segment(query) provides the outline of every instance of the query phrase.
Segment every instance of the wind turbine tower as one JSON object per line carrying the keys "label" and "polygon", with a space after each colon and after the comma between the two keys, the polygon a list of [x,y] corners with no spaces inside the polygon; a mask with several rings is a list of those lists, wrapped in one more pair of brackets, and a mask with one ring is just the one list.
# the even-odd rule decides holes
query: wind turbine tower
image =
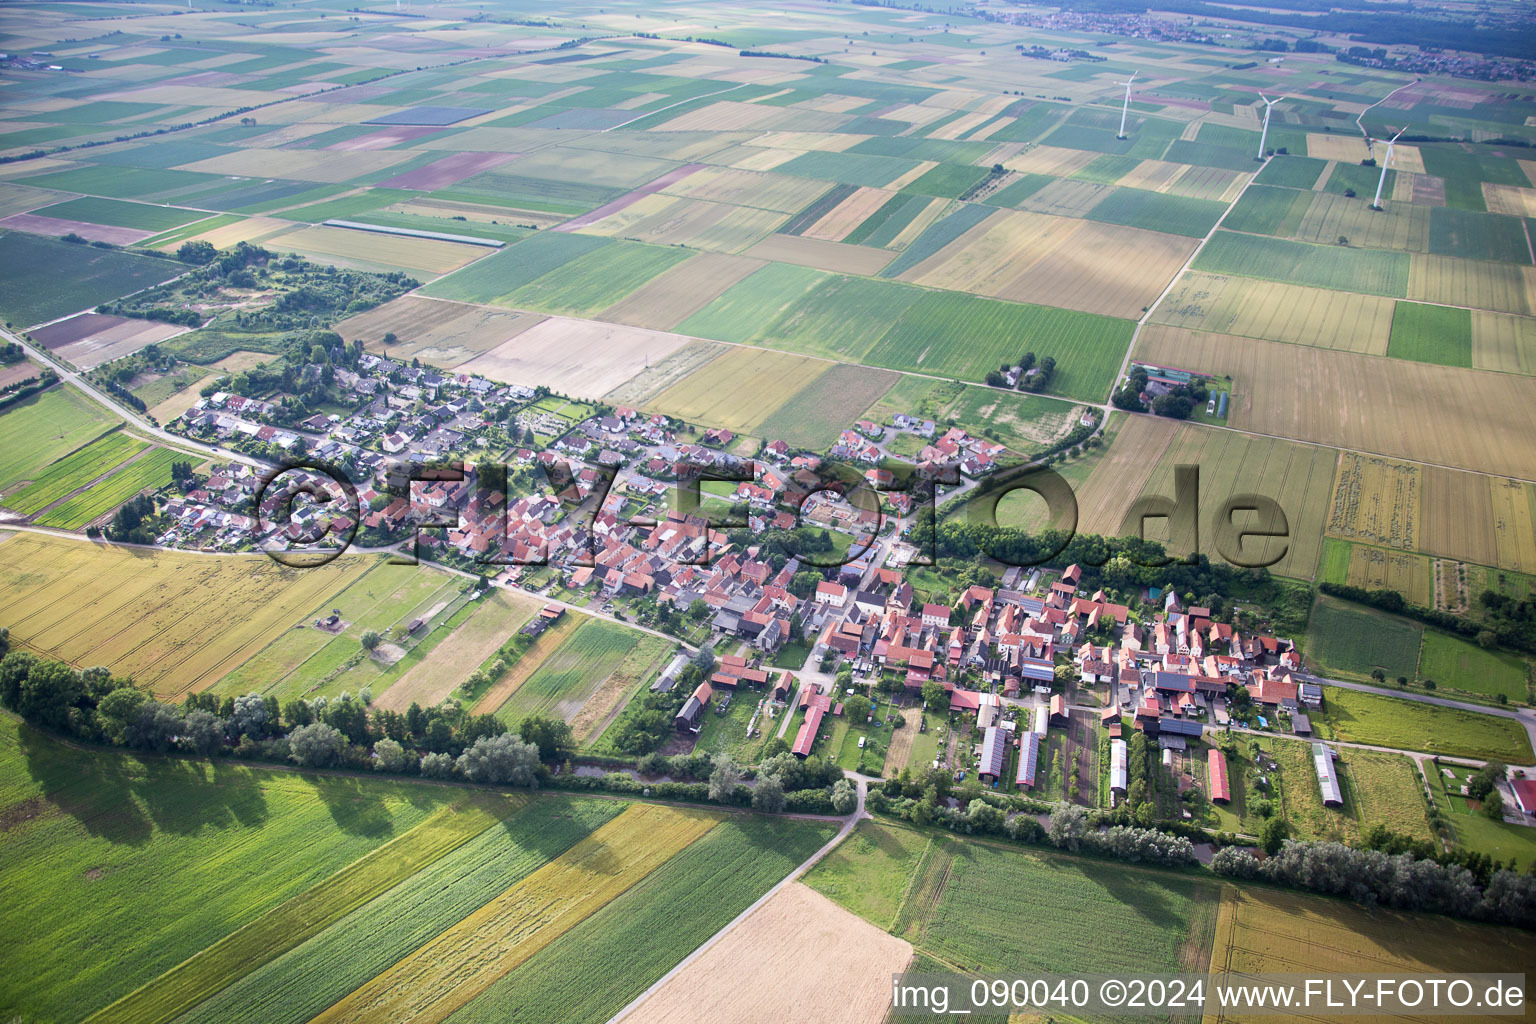
{"label": "wind turbine tower", "polygon": [[1122,118],[1117,138],[1122,140],[1126,138],[1126,125],[1128,113],[1128,108],[1131,96],[1131,87],[1136,73],[1134,71],[1125,84],[1125,90],[1124,102],[1122,112]]}
{"label": "wind turbine tower", "polygon": [[1264,160],[1266,149],[1267,130],[1269,125],[1272,106],[1285,97],[1278,97],[1274,100],[1270,100],[1261,93],[1258,94],[1265,104],[1265,109],[1261,131],[1261,138],[1256,159],[1260,161]]}
{"label": "wind turbine tower", "polygon": [[1382,210],[1381,199],[1386,174],[1392,158],[1393,150],[1396,140],[1406,131],[1406,127],[1401,130],[1389,140],[1382,165],[1374,200],[1371,207],[1376,210]]}

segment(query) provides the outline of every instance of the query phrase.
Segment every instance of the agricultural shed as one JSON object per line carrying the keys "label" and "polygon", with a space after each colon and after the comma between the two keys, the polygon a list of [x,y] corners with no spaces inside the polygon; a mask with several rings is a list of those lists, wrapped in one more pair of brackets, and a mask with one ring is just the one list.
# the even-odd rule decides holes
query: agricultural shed
{"label": "agricultural shed", "polygon": [[1220,749],[1212,748],[1208,751],[1208,780],[1209,796],[1213,803],[1229,803],[1231,798],[1227,761],[1224,754]]}
{"label": "agricultural shed", "polygon": [[1324,805],[1337,807],[1343,804],[1342,795],[1333,763],[1334,757],[1331,748],[1321,743],[1313,743],[1312,748],[1314,766],[1318,779]]}
{"label": "agricultural shed", "polygon": [[805,720],[799,730],[791,750],[793,754],[803,759],[809,755],[824,713],[822,708],[818,706],[813,706],[808,709]]}
{"label": "agricultural shed", "polygon": [[1033,731],[1036,735],[1042,736],[1046,734],[1048,730],[1048,710],[1043,706],[1039,706],[1034,709]]}
{"label": "agricultural shed", "polygon": [[1110,788],[1112,792],[1124,797],[1128,790],[1128,746],[1124,740],[1111,740]]}
{"label": "agricultural shed", "polygon": [[680,732],[697,732],[699,728],[699,721],[713,694],[713,690],[708,682],[701,682],[679,711],[675,719],[676,729]]}
{"label": "agricultural shed", "polygon": [[1297,713],[1292,715],[1292,727],[1293,733],[1299,736],[1308,736],[1312,735],[1312,729],[1309,718],[1306,714]]}
{"label": "agricultural shed", "polygon": [[1040,734],[1033,732],[1021,733],[1019,755],[1015,783],[1019,786],[1034,787],[1038,764]]}
{"label": "agricultural shed", "polygon": [[985,730],[978,773],[978,778],[995,782],[1001,778],[1005,762],[1008,733],[999,726],[992,726]]}

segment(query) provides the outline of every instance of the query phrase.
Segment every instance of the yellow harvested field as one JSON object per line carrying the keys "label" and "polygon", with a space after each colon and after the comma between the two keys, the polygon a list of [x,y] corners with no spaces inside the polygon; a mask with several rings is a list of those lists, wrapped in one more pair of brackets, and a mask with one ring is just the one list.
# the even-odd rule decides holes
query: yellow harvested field
{"label": "yellow harvested field", "polygon": [[[1186,272],[1154,310],[1151,321],[1168,327],[1243,336],[1378,355],[1386,355],[1395,301],[1387,298],[1290,285],[1196,271]],[[1163,329],[1148,325],[1143,334]]]}
{"label": "yellow harvested field", "polygon": [[[443,1021],[500,978],[594,913],[714,827],[719,818],[706,813],[648,804],[636,804],[399,962],[314,1018],[314,1024],[374,1024],[385,1020],[429,1024]],[[882,991],[889,984],[880,976]]]}
{"label": "yellow harvested field", "polygon": [[801,233],[805,237],[829,241],[842,241],[850,232],[892,198],[896,194],[887,190],[869,187],[861,187]]}
{"label": "yellow harvested field", "polygon": [[82,668],[102,664],[164,697],[207,688],[363,574],[376,560],[363,556],[343,556],[319,568],[287,568],[264,555],[212,556],[129,549],[23,533],[0,542],[0,620],[9,628],[13,649],[29,650]]}
{"label": "yellow harvested field", "polygon": [[693,423],[724,427],[736,432],[750,433],[786,401],[807,386],[833,365],[830,361],[771,350],[737,346],[729,349],[647,403],[651,410],[679,417]]}
{"label": "yellow harvested field", "polygon": [[1229,204],[1236,201],[1251,176],[1247,173],[1215,168],[1189,166],[1166,191],[1171,194],[1200,199],[1216,200]]}
{"label": "yellow harvested field", "polygon": [[240,149],[218,156],[184,165],[178,169],[204,173],[262,178],[279,177],[326,183],[340,183],[378,172],[412,158],[414,154],[407,151],[344,151],[289,149]]}
{"label": "yellow harvested field", "polygon": [[765,210],[659,193],[645,196],[630,205],[580,229],[582,233],[624,238],[661,245],[683,245],[708,251],[738,252],[774,231],[788,219],[786,214]]}
{"label": "yellow harvested field", "polygon": [[484,247],[430,239],[362,231],[337,227],[313,226],[270,238],[266,245],[279,252],[291,250],[318,257],[321,261],[367,269],[374,267],[398,268],[432,276],[441,275],[490,254],[492,250]]}
{"label": "yellow harvested field", "polygon": [[1529,573],[1536,569],[1536,485],[1502,478],[1488,478],[1491,496],[1492,518],[1497,554],[1494,564],[1500,567]]}
{"label": "yellow harvested field", "polygon": [[1348,585],[1371,589],[1392,589],[1401,593],[1412,603],[1427,607],[1434,607],[1433,573],[1430,558],[1421,554],[1370,547],[1356,543],[1350,547],[1350,560],[1346,580]]}
{"label": "yellow harvested field", "polygon": [[599,398],[640,372],[650,362],[654,364],[685,344],[690,339],[677,334],[601,322],[554,316],[535,324],[511,340],[460,365],[461,372],[480,374],[494,380],[531,386],[542,385],[573,396]]}
{"label": "yellow harvested field", "polygon": [[[399,359],[417,358],[434,366],[450,369],[506,343],[548,318],[541,314],[514,311],[407,294],[376,308],[349,318],[336,325],[335,330],[347,341],[360,340],[367,350]],[[395,333],[397,341],[386,347],[382,340],[386,333]]]}
{"label": "yellow harvested field", "polygon": [[1068,217],[1083,217],[1114,191],[1114,187],[1106,184],[1070,179],[1058,179],[1040,189],[1022,201],[1019,207],[1030,212]]}
{"label": "yellow harvested field", "polygon": [[1370,155],[1363,137],[1351,131],[1337,134],[1307,133],[1307,155],[1314,158],[1357,164]]}
{"label": "yellow harvested field", "polygon": [[1422,474],[1424,521],[1418,549],[1434,555],[1524,572],[1536,571],[1536,484],[1436,467],[1424,467]]}
{"label": "yellow harvested field", "polygon": [[1529,401],[1530,382],[1523,377],[1251,339],[1239,340],[1227,336],[1143,331],[1136,356],[1156,364],[1182,367],[1235,378],[1237,389],[1228,424],[1261,433],[1536,481],[1536,404]]}
{"label": "yellow harvested field", "polygon": [[[1131,415],[1111,443],[1109,456],[1097,464],[1079,496],[1080,531],[1119,536],[1127,514],[1139,495],[1174,496],[1174,466],[1191,464],[1200,468],[1200,545],[1212,561],[1221,557],[1217,549],[1219,509],[1229,497],[1245,492],[1275,499],[1285,516],[1289,539],[1249,538],[1244,544],[1242,557],[1267,563],[1284,549],[1284,556],[1270,566],[1272,572],[1309,580],[1316,572],[1326,511],[1334,479],[1335,453],[1328,449],[1184,423],[1165,423],[1156,417]],[[1165,543],[1171,552],[1188,553],[1192,539],[1185,535],[1171,536],[1167,520],[1147,520],[1147,537]],[[1240,525],[1253,523],[1253,515],[1237,519]]]}
{"label": "yellow harvested field", "polygon": [[1536,268],[1504,263],[1483,262],[1414,253],[1410,257],[1408,298],[1412,300],[1470,307],[1524,315],[1536,312],[1531,296],[1536,293]]}
{"label": "yellow harvested field", "polygon": [[1483,182],[1481,186],[1488,212],[1521,217],[1536,217],[1536,189],[1487,182]]}
{"label": "yellow harvested field", "polygon": [[906,969],[913,952],[910,944],[883,931],[797,880],[778,891],[731,931],[657,989],[625,1019],[633,1024],[692,1024],[701,1020],[721,1024],[755,1024],[766,1021],[808,1020],[830,1024],[880,1024],[890,1008],[890,977]]}
{"label": "yellow harvested field", "polygon": [[186,413],[201,397],[201,388],[211,375],[204,375],[146,411],[159,424],[168,424]]}
{"label": "yellow harvested field", "polygon": [[[1455,920],[1449,917],[1405,914],[1382,908],[1366,908],[1342,900],[1266,888],[1223,885],[1210,964],[1210,972],[1238,974],[1281,973],[1311,974],[1344,973],[1439,976],[1453,972],[1474,972],[1494,969],[1527,973],[1536,968],[1536,951],[1527,932]],[[1207,1016],[1209,1024],[1282,1018],[1224,1013]]]}
{"label": "yellow harvested field", "polygon": [[413,703],[432,708],[444,700],[531,617],[540,606],[531,598],[506,590],[492,590],[475,611],[433,650],[431,658],[420,661],[405,672],[374,701],[377,708],[404,712]]}
{"label": "yellow harvested field", "polygon": [[717,167],[707,167],[686,176],[663,189],[661,193],[712,201],[788,214],[797,212],[825,192],[829,186],[817,181],[781,174]]}
{"label": "yellow harvested field", "polygon": [[1536,375],[1536,318],[1511,315],[1475,309],[1472,313],[1472,363],[1475,368],[1531,375]]}
{"label": "yellow harvested field", "polygon": [[612,322],[659,330],[669,330],[712,301],[726,290],[765,265],[761,260],[721,253],[702,253],[666,270],[600,313],[601,319]]}
{"label": "yellow harvested field", "polygon": [[1187,165],[1159,160],[1144,160],[1116,183],[1123,187],[1159,192],[1168,192],[1172,186],[1187,169]]}
{"label": "yellow harvested field", "polygon": [[793,151],[797,154],[806,151],[819,151],[838,152],[846,150],[868,139],[868,135],[810,132],[771,131],[763,133],[745,142],[747,146]]}
{"label": "yellow harvested field", "polygon": [[937,161],[922,161],[917,166],[885,183],[885,188],[892,191],[899,191],[918,179],[938,165]]}
{"label": "yellow harvested field", "polygon": [[1084,225],[1081,221],[1018,211],[999,210],[981,221],[930,257],[920,262],[902,275],[902,279],[936,288],[963,290],[973,289],[990,293],[1061,245]]}
{"label": "yellow harvested field", "polygon": [[1326,532],[1336,536],[1385,547],[1416,551],[1421,514],[1421,468],[1416,464],[1351,452],[1341,453]]}
{"label": "yellow harvested field", "polygon": [[931,132],[927,137],[936,139],[955,140],[967,132],[983,124],[995,115],[984,111],[967,114],[952,121]]}
{"label": "yellow harvested field", "polygon": [[936,198],[928,203],[908,225],[897,234],[885,248],[895,251],[902,251],[939,218],[951,205],[951,200]]}
{"label": "yellow harvested field", "polygon": [[868,276],[876,274],[894,258],[892,253],[879,249],[808,237],[782,234],[773,234],[749,249],[746,254],[756,259],[790,263],[840,273]]}
{"label": "yellow harvested field", "polygon": [[804,116],[804,112],[791,112],[782,107],[726,100],[719,100],[704,107],[682,113],[652,130],[661,131],[700,131],[715,132],[788,127],[788,117]]}
{"label": "yellow harvested field", "polygon": [[1032,262],[1031,266],[989,294],[999,298],[1037,303],[1131,319],[1140,318],[1142,309],[1152,303],[1184,265],[1198,243],[1196,239],[1131,228],[1089,222],[1072,234],[1070,245],[1058,245],[1047,258]]}
{"label": "yellow harvested field", "polygon": [[1025,152],[1002,161],[1006,169],[1026,173],[1046,174],[1061,177],[1067,176],[1099,158],[1100,154],[1089,151],[1059,148],[1050,146],[1037,146]]}
{"label": "yellow harvested field", "polygon": [[745,170],[758,171],[769,171],[803,154],[806,151],[760,148],[755,148],[748,143],[709,155],[710,159],[724,166]]}
{"label": "yellow harvested field", "polygon": [[171,251],[188,241],[205,241],[219,249],[230,248],[241,242],[257,243],[294,228],[293,222],[274,217],[252,217],[234,223],[216,227],[186,239],[179,239],[161,246],[162,250]]}

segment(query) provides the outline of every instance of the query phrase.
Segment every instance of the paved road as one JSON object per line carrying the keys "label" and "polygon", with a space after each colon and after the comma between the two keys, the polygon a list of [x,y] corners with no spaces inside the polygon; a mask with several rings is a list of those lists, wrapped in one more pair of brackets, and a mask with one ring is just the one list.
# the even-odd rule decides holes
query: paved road
{"label": "paved road", "polygon": [[176,448],[199,452],[210,457],[243,463],[252,466],[261,466],[259,462],[250,456],[239,452],[190,440],[154,425],[137,412],[117,402],[79,373],[54,360],[50,354],[8,330],[0,328],[0,338],[18,344],[36,361],[54,371],[65,384],[74,387],[105,408],[113,415],[124,419],[138,431]]}
{"label": "paved road", "polygon": [[684,970],[695,960],[714,946],[787,885],[794,882],[846,838],[860,820],[869,816],[866,810],[867,780],[857,775],[857,807],[833,838],[804,861],[750,906],[744,910],[612,1017],[607,1024],[618,1024],[670,980]]}

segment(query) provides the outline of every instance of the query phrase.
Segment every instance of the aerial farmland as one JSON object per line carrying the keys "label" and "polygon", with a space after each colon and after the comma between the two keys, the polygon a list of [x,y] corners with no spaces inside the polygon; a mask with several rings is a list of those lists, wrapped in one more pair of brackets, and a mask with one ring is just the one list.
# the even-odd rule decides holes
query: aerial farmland
{"label": "aerial farmland", "polygon": [[[1530,974],[1536,892],[1536,14],[1518,2],[1105,2],[525,4],[519,0],[17,0],[0,7],[0,880],[0,1020],[115,1024],[884,1022],[918,992],[933,1012],[982,1020],[1131,1020],[1117,1004],[982,1005],[976,994],[1017,975],[1190,977]],[[1208,1003],[1163,1015],[1243,1021],[1251,1008]],[[1370,1012],[1397,1021],[1451,1011],[1385,1003]]]}

